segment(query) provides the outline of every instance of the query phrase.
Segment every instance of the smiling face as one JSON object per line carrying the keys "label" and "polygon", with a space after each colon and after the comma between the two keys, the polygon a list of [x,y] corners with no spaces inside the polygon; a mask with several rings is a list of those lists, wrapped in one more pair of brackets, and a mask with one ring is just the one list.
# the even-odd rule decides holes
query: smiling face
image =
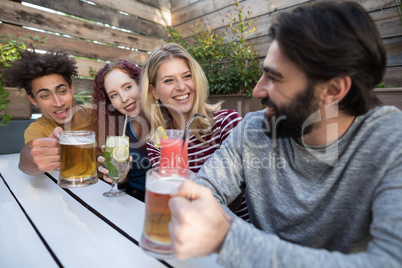
{"label": "smiling face", "polygon": [[139,87],[135,81],[126,73],[119,69],[114,69],[108,73],[105,77],[104,81],[104,85],[106,93],[110,100],[113,106],[121,113],[128,116],[133,117],[140,113],[140,91]]}
{"label": "smiling face", "polygon": [[70,88],[64,78],[58,74],[51,74],[33,79],[31,84],[33,97],[29,96],[31,103],[38,106],[43,116],[44,117],[53,121],[61,125],[71,123],[73,115],[72,110],[75,105],[73,97],[74,91],[73,87]]}
{"label": "smiling face", "polygon": [[162,102],[169,111],[175,121],[178,115],[183,115],[187,122],[190,116],[190,112],[193,106],[195,91],[195,86],[192,77],[191,70],[184,60],[180,58],[172,58],[161,64],[158,69],[154,86],[152,84],[150,87],[154,97]]}
{"label": "smiling face", "polygon": [[308,81],[306,74],[299,69],[298,66],[285,56],[281,51],[277,41],[274,41],[269,48],[268,53],[263,65],[264,73],[257,84],[253,92],[253,96],[262,100],[262,103],[267,106],[266,113],[266,119],[263,125],[264,128],[269,128],[268,135],[272,136],[272,130],[276,131],[276,137],[300,137],[312,131],[314,125],[308,125],[307,127],[303,125],[309,116],[319,110],[319,100],[314,96],[315,89],[311,82]]}

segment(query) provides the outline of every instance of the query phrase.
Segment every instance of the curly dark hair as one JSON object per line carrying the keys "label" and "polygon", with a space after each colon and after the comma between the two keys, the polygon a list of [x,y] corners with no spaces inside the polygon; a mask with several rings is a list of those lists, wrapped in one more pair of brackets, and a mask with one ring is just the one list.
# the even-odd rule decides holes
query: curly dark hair
{"label": "curly dark hair", "polygon": [[76,61],[68,55],[62,52],[48,52],[44,54],[40,54],[32,50],[25,50],[20,52],[21,58],[17,60],[9,67],[3,70],[3,77],[7,84],[21,88],[24,88],[29,96],[33,97],[31,83],[36,78],[52,74],[58,74],[62,76],[71,88],[72,82],[72,77],[77,76],[78,75]]}
{"label": "curly dark hair", "polygon": [[95,78],[92,97],[93,97],[93,110],[91,116],[91,120],[92,128],[95,132],[98,140],[98,144],[105,144],[105,138],[109,135],[120,135],[123,128],[124,115],[120,113],[117,109],[115,109],[106,93],[104,85],[104,80],[106,75],[113,70],[118,69],[124,72],[130,77],[139,85],[141,70],[137,65],[124,60],[119,60],[112,64],[106,64],[103,68],[99,70]]}
{"label": "curly dark hair", "polygon": [[281,13],[271,26],[270,31],[274,39],[278,41],[281,51],[304,71],[311,82],[322,82],[338,76],[350,76],[352,80],[352,86],[348,93],[339,103],[339,108],[350,115],[361,115],[381,103],[372,90],[382,80],[386,66],[386,52],[380,35],[372,18],[360,4],[349,1],[315,1],[311,4],[299,6],[289,13]]}

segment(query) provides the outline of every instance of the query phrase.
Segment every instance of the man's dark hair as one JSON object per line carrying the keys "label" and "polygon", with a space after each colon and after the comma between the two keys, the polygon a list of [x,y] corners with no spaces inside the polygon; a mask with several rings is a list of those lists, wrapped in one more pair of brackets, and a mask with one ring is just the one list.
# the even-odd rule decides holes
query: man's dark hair
{"label": "man's dark hair", "polygon": [[47,75],[54,74],[58,74],[62,76],[71,88],[72,82],[72,77],[77,75],[77,68],[75,60],[62,52],[49,52],[45,54],[40,54],[34,51],[25,50],[20,52],[21,58],[15,61],[13,65],[3,71],[3,76],[7,84],[25,89],[28,95],[33,97],[31,84],[34,79]]}
{"label": "man's dark hair", "polygon": [[352,81],[351,88],[346,96],[339,102],[339,108],[350,115],[362,115],[380,103],[373,90],[376,85],[382,81],[386,66],[386,53],[381,38],[373,21],[364,9],[358,3],[346,1],[318,1],[309,5],[305,5],[295,8],[291,13],[281,13],[272,24],[270,31],[273,37],[278,43],[281,50],[289,59],[297,64],[306,74],[308,79],[313,82],[323,82],[339,76],[350,76]]}

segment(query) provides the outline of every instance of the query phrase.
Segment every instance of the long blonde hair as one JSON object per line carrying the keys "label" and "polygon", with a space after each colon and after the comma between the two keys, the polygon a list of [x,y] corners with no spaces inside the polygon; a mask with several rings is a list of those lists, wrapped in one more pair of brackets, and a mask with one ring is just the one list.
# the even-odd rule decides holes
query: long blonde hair
{"label": "long blonde hair", "polygon": [[[172,129],[171,116],[167,108],[162,104],[158,104],[150,89],[150,85],[155,86],[158,67],[166,61],[176,57],[184,60],[190,69],[195,87],[195,94],[193,106],[190,112],[191,117],[196,113],[206,116],[203,118],[197,117],[192,125],[191,129],[198,130],[204,130],[200,132],[209,133],[214,125],[213,114],[220,110],[222,102],[211,104],[206,103],[209,93],[209,85],[204,72],[196,60],[181,46],[175,43],[167,43],[165,45],[155,48],[149,56],[143,68],[141,79],[141,103],[146,117],[151,124],[151,130],[148,137],[153,142],[156,129],[159,125],[166,129]],[[192,132],[200,141],[204,142],[198,131]]]}

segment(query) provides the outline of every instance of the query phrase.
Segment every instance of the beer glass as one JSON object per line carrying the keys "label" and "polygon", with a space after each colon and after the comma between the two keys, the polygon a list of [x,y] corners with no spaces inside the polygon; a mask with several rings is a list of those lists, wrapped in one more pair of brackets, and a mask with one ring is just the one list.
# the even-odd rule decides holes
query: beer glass
{"label": "beer glass", "polygon": [[159,167],[148,170],[146,174],[146,187],[145,206],[146,204],[145,219],[140,244],[142,249],[148,254],[159,259],[168,259],[174,257],[171,240],[168,228],[168,224],[171,219],[171,212],[168,203],[171,197],[171,194],[175,193],[185,179],[189,179],[194,180],[195,174],[189,170],[178,170],[178,168],[172,168],[172,169],[165,167],[161,170]]}
{"label": "beer glass", "polygon": [[58,184],[60,187],[67,188],[82,187],[97,183],[97,178],[95,156],[95,133],[92,131],[66,131],[60,133],[59,137],[60,149],[60,174]]}

